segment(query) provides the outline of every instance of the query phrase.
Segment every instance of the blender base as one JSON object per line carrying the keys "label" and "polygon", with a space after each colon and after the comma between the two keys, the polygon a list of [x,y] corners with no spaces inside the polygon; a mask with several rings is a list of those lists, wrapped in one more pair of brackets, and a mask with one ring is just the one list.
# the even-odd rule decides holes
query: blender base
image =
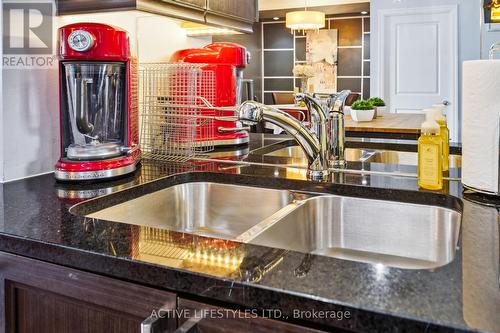
{"label": "blender base", "polygon": [[75,181],[88,181],[107,180],[129,174],[135,171],[140,160],[140,153],[136,152],[135,156],[126,156],[110,160],[78,162],[69,162],[60,160],[56,165],[55,172],[55,178],[59,181],[66,181],[70,182]]}
{"label": "blender base", "polygon": [[57,170],[55,172],[55,179],[62,181],[75,181],[98,180],[105,180],[125,175],[133,172],[137,169],[136,164],[131,165],[117,168],[113,169],[92,171],[87,171],[77,172]]}

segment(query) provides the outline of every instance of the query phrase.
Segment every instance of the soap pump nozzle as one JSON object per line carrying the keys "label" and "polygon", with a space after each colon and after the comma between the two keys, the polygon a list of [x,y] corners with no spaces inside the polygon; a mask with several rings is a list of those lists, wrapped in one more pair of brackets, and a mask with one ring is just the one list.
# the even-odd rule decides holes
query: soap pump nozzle
{"label": "soap pump nozzle", "polygon": [[441,112],[440,111],[434,108],[429,108],[431,109],[424,109],[425,115],[425,121],[422,123],[421,128],[421,132],[424,134],[439,134],[440,128],[439,124],[436,121],[436,116],[437,112]]}
{"label": "soap pump nozzle", "polygon": [[446,119],[445,114],[444,114],[448,104],[440,103],[442,104],[435,104],[431,107],[437,111],[435,115],[436,117],[436,121],[445,121]]}

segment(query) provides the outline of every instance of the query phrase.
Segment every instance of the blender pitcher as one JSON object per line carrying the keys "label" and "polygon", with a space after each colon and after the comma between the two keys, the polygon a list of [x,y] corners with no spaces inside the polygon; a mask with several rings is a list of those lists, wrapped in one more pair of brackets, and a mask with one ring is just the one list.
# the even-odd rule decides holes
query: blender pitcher
{"label": "blender pitcher", "polygon": [[66,93],[66,100],[68,112],[67,126],[71,134],[66,151],[66,158],[76,160],[91,160],[109,158],[120,156],[124,150],[124,136],[125,132],[123,119],[125,86],[124,82],[125,74],[125,65],[121,63],[83,63],[69,62],[64,64],[65,84],[63,88]]}

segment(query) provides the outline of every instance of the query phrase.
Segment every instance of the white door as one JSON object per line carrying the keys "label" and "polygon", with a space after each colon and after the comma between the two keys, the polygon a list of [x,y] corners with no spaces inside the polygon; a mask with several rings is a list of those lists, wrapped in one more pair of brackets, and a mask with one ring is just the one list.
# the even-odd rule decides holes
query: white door
{"label": "white door", "polygon": [[392,113],[420,113],[422,109],[445,100],[452,102],[447,114],[450,131],[455,135],[457,128],[457,66],[458,60],[457,37],[457,12],[455,6],[440,6],[436,7],[385,11],[381,18],[381,31],[383,35],[381,39],[381,71],[383,79],[380,85],[382,89],[382,94],[387,100]]}

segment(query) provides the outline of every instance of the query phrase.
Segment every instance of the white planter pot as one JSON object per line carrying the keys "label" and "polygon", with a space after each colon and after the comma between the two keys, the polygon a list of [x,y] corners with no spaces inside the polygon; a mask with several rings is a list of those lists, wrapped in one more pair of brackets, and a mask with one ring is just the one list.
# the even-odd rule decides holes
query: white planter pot
{"label": "white planter pot", "polygon": [[367,122],[373,120],[374,114],[375,114],[375,110],[374,109],[368,110],[357,110],[351,109],[351,116],[354,121],[359,122]]}
{"label": "white planter pot", "polygon": [[381,117],[385,114],[387,113],[387,106],[382,106],[384,107],[376,107],[376,109],[377,117]]}

